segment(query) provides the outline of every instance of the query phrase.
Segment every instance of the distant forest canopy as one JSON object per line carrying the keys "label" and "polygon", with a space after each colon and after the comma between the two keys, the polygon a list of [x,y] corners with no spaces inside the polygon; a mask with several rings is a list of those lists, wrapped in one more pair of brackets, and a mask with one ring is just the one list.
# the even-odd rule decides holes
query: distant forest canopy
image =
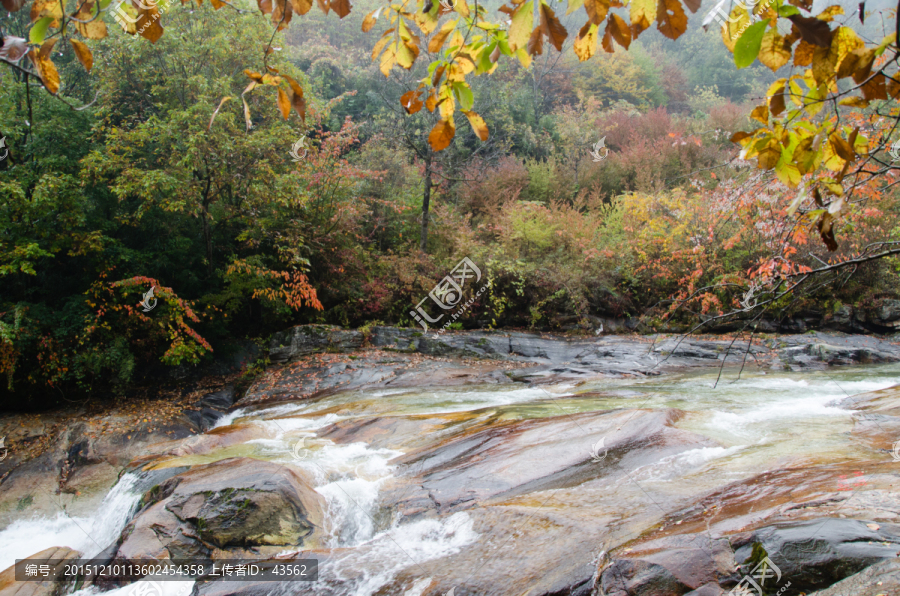
{"label": "distant forest canopy", "polygon": [[[851,319],[864,326],[886,300],[897,298],[897,173],[889,150],[897,137],[895,42],[877,48],[896,26],[889,4],[867,2],[865,25],[860,23],[858,2],[844,2],[827,23],[836,32],[840,21],[861,40],[799,21],[835,51],[797,37],[801,67],[774,50],[761,18],[733,13],[736,24],[769,40],[758,45],[768,63],[740,67],[719,26],[700,27],[712,4],[687,13],[687,30],[673,41],[651,26],[611,54],[601,48],[583,62],[572,48],[588,15],[584,6],[565,16],[566,4],[548,3],[568,33],[558,53],[549,37],[527,61],[521,54],[483,64],[490,72],[451,86],[454,110],[429,106],[428,64],[454,52],[427,50],[432,36],[420,35],[420,58],[408,69],[394,65],[386,77],[372,54],[384,22],[362,34],[363,21],[382,4],[362,1],[342,20],[313,8],[278,33],[256,2],[170,3],[139,14],[130,36],[105,12],[103,36],[72,20],[65,35],[47,19],[43,39],[33,28],[57,5],[36,0],[1,20],[0,137],[5,138],[0,169],[0,402],[6,408],[43,407],[96,395],[127,395],[132,386],[159,378],[160,366],[196,366],[296,323],[417,325],[409,313],[467,255],[493,282],[454,327],[469,328],[594,329],[598,317],[640,320],[639,330],[681,329],[730,317],[732,329],[801,316],[823,323]],[[435,150],[433,135],[450,117],[461,121],[441,151]],[[152,41],[136,33],[155,13],[165,32]],[[792,4],[779,2],[778,35],[787,40]],[[838,3],[816,3],[804,13],[820,14]],[[630,18],[630,9],[610,3],[614,13]],[[495,19],[500,2],[484,5]]]}

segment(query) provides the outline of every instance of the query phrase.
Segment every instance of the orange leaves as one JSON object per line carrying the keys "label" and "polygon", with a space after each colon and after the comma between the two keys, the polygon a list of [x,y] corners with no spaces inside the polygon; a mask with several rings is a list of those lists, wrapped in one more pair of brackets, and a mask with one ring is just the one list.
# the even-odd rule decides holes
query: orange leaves
{"label": "orange leaves", "polygon": [[287,93],[280,87],[277,90],[277,104],[282,114],[283,119],[287,120],[289,118],[292,107],[292,105]]}
{"label": "orange leaves", "polygon": [[75,54],[80,63],[82,64],[86,71],[90,72],[93,65],[93,56],[87,46],[82,42],[73,38],[70,38],[70,42],[73,48]]}
{"label": "orange leaves", "polygon": [[421,110],[423,103],[420,99],[421,92],[410,90],[401,96],[400,101],[407,114],[414,114]]}
{"label": "orange leaves", "polygon": [[659,0],[657,10],[657,29],[664,35],[670,39],[676,39],[682,35],[687,29],[687,18],[681,6],[679,0]]}
{"label": "orange leaves", "polygon": [[433,151],[441,151],[449,146],[455,135],[455,125],[451,116],[450,118],[440,120],[433,128],[428,137],[428,141]]}
{"label": "orange leaves", "polygon": [[454,31],[458,23],[458,21],[451,20],[444,24],[440,30],[435,34],[429,42],[428,47],[429,52],[434,53],[439,53],[449,35]]}
{"label": "orange leaves", "polygon": [[330,8],[342,19],[351,13],[351,5],[349,0],[330,0]]}
{"label": "orange leaves", "polygon": [[300,15],[304,15],[308,13],[311,9],[313,5],[312,0],[291,0],[291,4],[294,12]]}
{"label": "orange leaves", "polygon": [[306,104],[302,87],[298,84],[296,80],[291,77],[286,75],[282,75],[284,79],[288,82],[290,88],[289,95],[290,102],[292,106],[301,118],[301,120],[305,121],[306,111]]}
{"label": "orange leaves", "polygon": [[540,28],[542,33],[549,39],[551,44],[559,51],[562,51],[562,45],[568,36],[568,34],[566,30],[555,15],[554,11],[545,3],[541,2],[539,10],[540,16]]}
{"label": "orange leaves", "polygon": [[623,19],[617,15],[611,14],[609,18],[602,42],[602,46],[607,53],[614,53],[612,42],[613,38],[620,45],[627,50],[631,41],[631,32]]}
{"label": "orange leaves", "polygon": [[50,58],[51,51],[56,42],[56,39],[52,39],[43,43],[39,50],[34,49],[30,50],[28,54],[38,73],[44,86],[50,93],[55,95],[59,90],[60,80],[58,72]]}
{"label": "orange leaves", "polygon": [[367,14],[364,18],[361,28],[362,32],[369,32],[373,28],[377,21],[378,16],[381,11],[381,7]]}

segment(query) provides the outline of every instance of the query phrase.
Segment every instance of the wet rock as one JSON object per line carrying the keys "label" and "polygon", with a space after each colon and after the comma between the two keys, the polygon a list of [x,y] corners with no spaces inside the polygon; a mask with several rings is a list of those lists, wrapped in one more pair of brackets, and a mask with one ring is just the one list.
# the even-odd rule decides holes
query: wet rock
{"label": "wet rock", "polygon": [[697,534],[684,536],[674,536],[642,544],[640,550],[615,558],[601,574],[599,583],[603,593],[612,596],[678,596],[696,590],[718,595],[718,579],[732,575],[735,565],[734,557],[727,539],[710,539],[707,535]]}
{"label": "wet rock", "polygon": [[[15,566],[13,565],[0,573],[0,596],[59,596],[68,592],[71,586],[72,581],[15,581]],[[27,557],[24,559],[43,560],[49,560],[51,567],[58,569],[68,561],[79,558],[81,553],[67,547],[52,547]]]}
{"label": "wet rock", "polygon": [[755,545],[760,545],[769,558],[779,568],[784,578],[789,578],[794,590],[807,591],[825,588],[858,572],[875,563],[896,557],[900,544],[900,525],[870,522],[853,519],[825,518],[791,524],[783,523],[758,529],[750,533],[733,536],[731,540],[735,559],[740,562],[750,561]]}
{"label": "wet rock", "polygon": [[417,476],[409,480],[420,487],[395,506],[406,510],[407,516],[420,512],[424,502],[442,512],[481,505],[535,491],[578,485],[588,480],[609,474],[617,468],[629,469],[688,449],[717,445],[712,440],[670,427],[683,414],[677,410],[617,410],[579,414],[543,419],[493,423],[487,429],[467,433],[443,442],[438,446],[411,452],[393,461],[417,471]]}
{"label": "wet rock", "polygon": [[823,590],[812,593],[808,596],[884,596],[900,594],[900,559],[889,559],[875,564],[854,575],[847,578]]}
{"label": "wet rock", "polygon": [[321,496],[313,490],[311,480],[295,470],[275,464],[247,458],[233,458],[199,466],[166,480],[146,493],[141,501],[144,508],[124,530],[116,559],[199,557],[207,556],[213,548],[264,546],[308,546],[320,539],[325,505]]}
{"label": "wet rock", "polygon": [[324,325],[300,325],[283,332],[273,335],[269,351],[269,357],[272,362],[279,362],[290,361],[302,356],[328,351],[349,351],[361,348],[364,338],[362,332]]}

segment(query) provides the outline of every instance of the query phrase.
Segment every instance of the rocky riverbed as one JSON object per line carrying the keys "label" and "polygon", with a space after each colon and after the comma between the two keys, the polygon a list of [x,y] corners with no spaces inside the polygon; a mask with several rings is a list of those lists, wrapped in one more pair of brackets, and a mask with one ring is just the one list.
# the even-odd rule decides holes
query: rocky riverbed
{"label": "rocky riverbed", "polygon": [[[240,396],[229,386],[195,395],[166,419],[123,429],[127,417],[115,410],[84,423],[60,425],[59,415],[5,415],[0,422],[8,451],[0,466],[0,566],[21,558],[190,559],[317,559],[318,582],[203,581],[177,587],[196,594],[496,595],[722,595],[755,577],[765,594],[900,595],[900,455],[893,446],[900,434],[900,374],[900,347],[889,339],[839,334],[767,335],[756,339],[607,336],[569,338],[523,333],[473,332],[424,335],[411,330],[375,327],[369,333],[306,325],[276,336],[268,353],[274,365]],[[8,570],[0,576],[0,594],[125,593],[145,586],[16,583]],[[46,436],[48,428],[65,428],[56,436]]]}

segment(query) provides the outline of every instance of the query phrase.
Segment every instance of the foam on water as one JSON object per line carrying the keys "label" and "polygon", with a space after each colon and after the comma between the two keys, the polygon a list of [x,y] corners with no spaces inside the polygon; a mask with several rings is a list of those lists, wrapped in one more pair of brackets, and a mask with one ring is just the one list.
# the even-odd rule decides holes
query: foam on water
{"label": "foam on water", "polygon": [[474,543],[479,538],[469,513],[459,512],[441,519],[427,519],[395,527],[374,537],[368,544],[376,547],[367,551],[363,558],[369,560],[369,564],[362,565],[357,553],[350,554],[344,566],[339,562],[335,564],[335,569],[363,570],[363,575],[348,582],[346,593],[358,596],[371,596],[388,583],[402,570],[429,560],[441,558],[457,553],[464,547]]}
{"label": "foam on water", "polygon": [[83,553],[83,558],[91,558],[105,549],[118,537],[134,510],[141,496],[133,490],[138,480],[137,475],[125,474],[103,500],[95,513],[88,517],[71,517],[62,511],[53,517],[37,517],[15,521],[0,533],[0,569],[5,569],[15,563],[15,559],[34,554],[51,547],[65,546]]}

